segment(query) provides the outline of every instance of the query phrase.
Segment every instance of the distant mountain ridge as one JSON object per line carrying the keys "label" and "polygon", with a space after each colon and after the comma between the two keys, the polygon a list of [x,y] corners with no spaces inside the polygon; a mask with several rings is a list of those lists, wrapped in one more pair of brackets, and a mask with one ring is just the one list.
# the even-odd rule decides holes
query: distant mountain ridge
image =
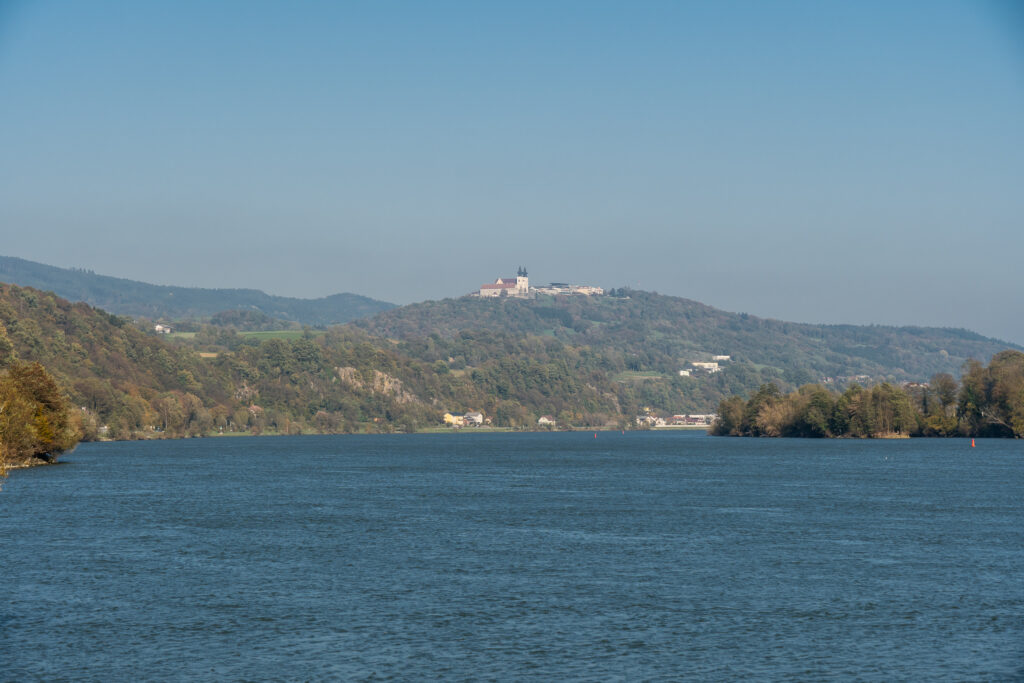
{"label": "distant mountain ridge", "polygon": [[115,314],[176,320],[207,318],[217,313],[232,310],[256,310],[274,318],[315,326],[344,323],[393,308],[394,304],[351,293],[342,293],[316,299],[306,299],[268,295],[260,290],[246,289],[212,289],[157,285],[131,280],[96,274],[90,271],[60,268],[13,257],[0,256],[0,281],[52,292],[71,301],[81,301]]}

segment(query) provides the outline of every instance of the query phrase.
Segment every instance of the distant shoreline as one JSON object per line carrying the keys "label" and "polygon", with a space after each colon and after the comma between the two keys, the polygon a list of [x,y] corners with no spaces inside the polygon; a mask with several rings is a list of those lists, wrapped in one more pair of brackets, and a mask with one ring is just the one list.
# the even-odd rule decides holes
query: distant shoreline
{"label": "distant shoreline", "polygon": [[[103,438],[79,443],[111,443],[233,438],[268,438],[292,436],[340,436],[446,434],[518,434],[606,432],[627,431],[639,433],[657,431],[707,431],[708,425],[666,425],[641,429],[624,429],[614,426],[592,427],[577,427],[561,429],[519,429],[507,427],[465,427],[461,428],[441,427],[433,427],[418,429],[412,432],[399,431],[389,432],[303,432],[295,434],[288,434],[276,432],[264,432],[260,434],[254,434],[250,432],[222,432],[188,436],[163,436],[119,439]],[[29,467],[35,464],[23,464],[19,467]],[[39,464],[54,464],[40,460]],[[9,468],[17,467],[12,464]]]}
{"label": "distant shoreline", "polygon": [[711,426],[709,425],[660,425],[651,427],[651,430],[655,431],[670,430],[709,430]]}

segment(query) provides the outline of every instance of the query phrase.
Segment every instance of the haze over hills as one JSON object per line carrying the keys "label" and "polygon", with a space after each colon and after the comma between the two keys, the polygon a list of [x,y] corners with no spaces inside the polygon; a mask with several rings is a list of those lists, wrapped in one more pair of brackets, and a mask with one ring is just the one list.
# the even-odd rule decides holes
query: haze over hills
{"label": "haze over hills", "polygon": [[322,326],[342,323],[392,308],[394,304],[351,293],[342,293],[316,299],[305,299],[275,296],[254,289],[212,289],[157,285],[96,274],[90,271],[55,267],[13,257],[0,256],[0,281],[52,292],[71,301],[81,301],[115,314],[174,320],[207,318],[220,312],[232,310],[258,311],[272,318],[313,326]]}

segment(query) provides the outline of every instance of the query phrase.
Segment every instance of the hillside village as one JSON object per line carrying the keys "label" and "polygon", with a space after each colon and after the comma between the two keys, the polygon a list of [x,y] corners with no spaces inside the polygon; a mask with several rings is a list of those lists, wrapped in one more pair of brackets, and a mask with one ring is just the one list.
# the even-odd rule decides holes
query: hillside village
{"label": "hillside village", "polygon": [[[710,427],[717,418],[717,414],[677,414],[666,418],[655,414],[650,408],[646,408],[643,415],[638,415],[635,419],[636,426],[640,428],[649,428],[653,429],[679,427]],[[471,411],[464,414],[456,412],[445,412],[442,419],[444,425],[456,429],[471,427],[488,427],[492,425],[492,419],[477,411]],[[557,429],[559,425],[555,417],[551,415],[542,415],[536,422],[538,428]],[[565,428],[572,429],[572,426],[564,425]]]}
{"label": "hillside village", "polygon": [[[670,416],[659,415],[653,408],[645,407],[640,415],[636,416],[633,422],[638,428],[649,429],[691,427],[695,428],[710,427],[718,416],[714,413],[694,414],[674,414]],[[492,418],[474,410],[464,413],[453,411],[445,412],[442,417],[443,425],[454,429],[480,427],[488,427],[492,425]],[[687,367],[679,370],[679,376],[690,377],[711,375],[723,370],[720,364],[731,361],[731,355],[716,354],[711,356],[714,361],[691,361]],[[557,429],[561,427],[553,415],[541,415],[536,422],[538,428]],[[573,425],[560,425],[565,429],[573,429]]]}

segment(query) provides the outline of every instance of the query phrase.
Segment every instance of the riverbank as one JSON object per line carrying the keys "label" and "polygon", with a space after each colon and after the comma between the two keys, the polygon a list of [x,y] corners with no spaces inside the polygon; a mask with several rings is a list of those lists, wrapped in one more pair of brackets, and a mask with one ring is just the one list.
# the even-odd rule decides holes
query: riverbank
{"label": "riverbank", "polygon": [[657,425],[650,428],[655,431],[676,430],[701,430],[706,431],[710,429],[710,425]]}
{"label": "riverbank", "polygon": [[[492,426],[454,427],[437,425],[429,427],[420,428],[410,432],[398,430],[392,431],[375,430],[371,427],[361,431],[327,432],[308,430],[285,432],[266,430],[256,433],[249,431],[218,431],[201,434],[191,434],[173,435],[157,431],[149,431],[135,434],[127,438],[116,439],[103,437],[82,442],[105,443],[131,441],[187,440],[213,438],[268,437],[328,435],[370,435],[393,434],[448,434],[455,433],[478,434],[536,433],[559,432],[620,431],[622,427],[615,425],[606,425],[601,427],[573,426],[555,429],[541,428],[499,427]],[[667,429],[696,429],[707,430],[705,426],[674,426]],[[627,430],[631,431],[647,431],[645,430]]]}

